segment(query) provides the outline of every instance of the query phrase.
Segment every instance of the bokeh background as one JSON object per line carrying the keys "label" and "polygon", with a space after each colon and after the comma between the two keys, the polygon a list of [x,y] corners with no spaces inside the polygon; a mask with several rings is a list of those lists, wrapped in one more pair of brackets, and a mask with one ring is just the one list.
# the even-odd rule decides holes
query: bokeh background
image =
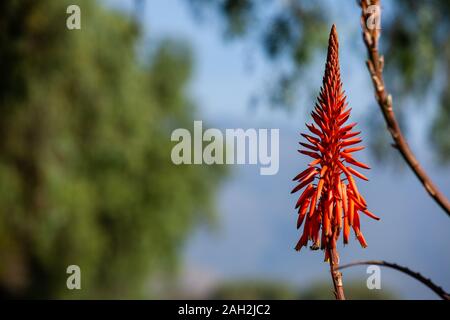
{"label": "bokeh background", "polygon": [[[333,22],[339,30],[342,77],[350,105],[369,148],[359,156],[373,168],[367,174],[371,182],[358,184],[372,211],[381,217],[381,221],[361,220],[369,248],[363,249],[355,242],[339,248],[343,264],[358,259],[382,259],[403,264],[426,275],[449,291],[450,285],[450,220],[428,196],[393,148],[377,107],[365,63],[365,48],[361,40],[359,7],[354,1],[248,0],[60,0],[9,0],[0,3],[0,296],[4,298],[131,298],[150,299],[173,298],[239,298],[332,299],[332,286],[322,253],[305,250],[298,254],[294,249],[298,237],[292,179],[308,161],[295,150],[322,81],[328,30]],[[450,102],[448,78],[450,70],[449,3],[445,1],[382,0],[382,50],[385,54],[387,83],[393,94],[396,111],[413,149],[441,190],[450,197]],[[211,128],[280,128],[280,170],[276,176],[259,176],[259,166],[174,166],[170,159],[172,129],[181,127],[191,129],[195,120],[202,120]],[[382,290],[366,289],[366,268],[361,267],[343,272],[349,298],[436,299],[435,295],[422,285],[400,273],[382,268]],[[82,29],[70,31],[66,28],[66,8],[71,3],[81,7]],[[66,267],[72,264],[81,266],[82,290],[66,289]]]}

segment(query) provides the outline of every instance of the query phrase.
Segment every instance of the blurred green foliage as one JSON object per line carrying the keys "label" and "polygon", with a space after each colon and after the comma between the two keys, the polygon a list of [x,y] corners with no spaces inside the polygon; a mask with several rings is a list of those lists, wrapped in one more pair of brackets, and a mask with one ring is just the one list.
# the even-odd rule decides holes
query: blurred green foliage
{"label": "blurred green foliage", "polygon": [[[388,300],[399,299],[398,295],[396,294],[388,288],[375,289],[371,290],[366,287],[366,279],[361,279],[359,280],[353,279],[344,281],[345,295],[347,300]],[[303,300],[334,300],[335,298],[333,293],[333,289],[331,284],[327,282],[319,282],[302,291],[299,298]]]}
{"label": "blurred green foliage", "polygon": [[[325,300],[334,299],[333,289],[331,282],[317,282],[307,288],[300,290],[281,281],[253,280],[241,280],[239,281],[226,282],[216,287],[208,298],[215,299],[237,299],[256,300],[260,299],[275,300]],[[366,287],[366,283],[364,279],[361,280],[349,280],[344,283],[346,298],[353,300],[380,300],[399,299],[391,290],[383,288],[382,290],[370,290]]]}
{"label": "blurred green foliage", "polygon": [[[224,173],[214,166],[174,166],[170,159],[171,144],[170,135],[174,128],[191,126],[194,115],[194,105],[186,93],[186,85],[191,73],[192,60],[188,47],[177,41],[163,41],[146,57],[138,56],[139,27],[133,18],[106,8],[96,1],[11,0],[0,2],[0,231],[0,296],[30,298],[135,298],[152,296],[147,282],[154,274],[174,271],[178,254],[184,239],[197,222],[213,217],[213,201],[217,183]],[[82,30],[69,31],[66,27],[66,9],[69,4],[78,4],[82,9]],[[82,290],[72,291],[66,289],[66,267],[72,264],[81,266]]]}
{"label": "blurred green foliage", "polygon": [[[382,0],[382,51],[385,55],[385,76],[389,89],[393,96],[397,116],[405,132],[413,130],[405,126],[410,115],[427,112],[425,98],[430,94],[437,99],[431,106],[434,117],[427,122],[430,144],[441,161],[450,161],[450,84],[449,80],[450,70],[450,2],[446,0]],[[289,62],[290,68],[275,73],[269,92],[269,104],[290,107],[296,103],[295,92],[299,87],[310,89],[302,74],[305,67],[312,62],[312,58],[317,49],[324,53],[330,27],[332,23],[329,1],[325,0],[308,1],[300,0],[283,1],[267,0],[183,0],[188,2],[196,15],[201,18],[212,12],[223,21],[224,33],[230,38],[256,42],[272,61],[276,62],[281,58]],[[381,116],[372,117],[371,113],[380,113],[374,99],[373,106],[368,112],[367,122],[371,130],[369,137],[374,157],[380,160],[393,159],[387,155],[395,154],[390,147],[390,137]],[[360,16],[357,1],[352,1],[343,5],[355,6],[354,24],[357,29],[360,25]],[[419,105],[420,109],[412,109],[409,103],[412,99]],[[362,55],[358,63],[365,64],[366,57]],[[373,92],[367,92],[371,97]],[[362,43],[362,38],[357,39]]]}
{"label": "blurred green foliage", "polygon": [[255,279],[252,280],[248,279],[241,279],[227,282],[218,285],[211,293],[208,298],[212,299],[227,300],[229,299],[234,300],[238,299],[253,300],[259,299],[264,300],[281,300],[296,299],[298,296],[297,291],[292,287],[280,281],[261,280]]}

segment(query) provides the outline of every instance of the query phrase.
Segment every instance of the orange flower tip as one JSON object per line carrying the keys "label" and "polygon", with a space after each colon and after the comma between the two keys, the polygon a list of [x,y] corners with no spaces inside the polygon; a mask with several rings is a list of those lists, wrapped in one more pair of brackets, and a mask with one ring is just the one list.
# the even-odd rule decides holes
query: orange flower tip
{"label": "orange flower tip", "polygon": [[359,147],[354,147],[345,149],[341,152],[347,153],[350,153],[359,151],[365,149],[365,147],[363,146],[357,146]]}
{"label": "orange flower tip", "polygon": [[373,213],[366,209],[362,210],[363,214],[364,213],[368,216],[378,221],[379,219],[380,221],[380,217],[377,216],[373,214]]}
{"label": "orange flower tip", "polygon": [[348,146],[360,143],[361,141],[362,143],[362,139],[360,138],[354,138],[347,140],[342,143],[342,146]]}
{"label": "orange flower tip", "polygon": [[[369,170],[371,169],[370,166],[367,165],[361,162],[355,160],[348,156],[344,156],[345,160],[349,163],[353,165],[357,166],[361,168]],[[342,154],[345,155],[345,154],[346,153]]]}
{"label": "orange flower tip", "polygon": [[337,35],[336,25],[333,23],[331,29],[331,34]]}
{"label": "orange flower tip", "polygon": [[368,246],[366,241],[363,235],[361,234],[363,233],[359,233],[359,236],[358,234],[357,238],[360,243],[360,244],[363,248],[367,248],[367,246]]}
{"label": "orange flower tip", "polygon": [[311,157],[316,159],[320,159],[320,155],[314,152],[309,151],[305,150],[298,150],[299,153],[310,156]]}
{"label": "orange flower tip", "polygon": [[365,176],[354,169],[350,167],[347,167],[348,171],[359,178],[364,180],[369,181],[369,179]]}
{"label": "orange flower tip", "polygon": [[302,182],[291,191],[291,194],[296,192],[298,191],[313,181],[315,177],[313,176],[310,177],[310,178],[303,180],[302,181]]}
{"label": "orange flower tip", "polygon": [[299,215],[298,219],[297,220],[297,228],[298,230],[301,226],[305,217],[305,215]]}
{"label": "orange flower tip", "polygon": [[311,167],[310,167],[306,169],[300,173],[295,177],[294,176],[293,181],[299,180],[301,179],[309,173],[315,169]]}
{"label": "orange flower tip", "polygon": [[308,164],[308,166],[313,167],[321,162],[321,159],[316,159],[314,160]]}

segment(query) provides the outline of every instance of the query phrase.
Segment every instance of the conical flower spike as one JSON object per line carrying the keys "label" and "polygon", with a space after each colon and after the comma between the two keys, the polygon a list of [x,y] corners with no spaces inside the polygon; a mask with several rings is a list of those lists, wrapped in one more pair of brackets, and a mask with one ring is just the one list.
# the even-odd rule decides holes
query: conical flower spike
{"label": "conical flower spike", "polygon": [[366,176],[359,172],[359,168],[370,169],[367,165],[356,160],[353,154],[365,148],[357,145],[362,141],[358,136],[360,132],[353,131],[357,123],[346,124],[351,116],[341,84],[338,50],[338,36],[334,24],[330,32],[327,58],[322,87],[315,107],[311,114],[314,123],[306,124],[311,134],[301,134],[307,140],[299,144],[306,149],[298,150],[302,154],[306,155],[314,159],[307,168],[293,179],[298,183],[291,193],[304,189],[296,204],[299,214],[297,225],[299,229],[304,222],[303,233],[296,247],[297,251],[308,244],[309,239],[313,242],[311,248],[334,249],[342,228],[344,244],[348,242],[350,227],[354,230],[355,236],[363,247],[368,246],[360,230],[360,212],[374,219],[380,219],[367,209],[366,202],[357,189],[355,178],[367,180]]}

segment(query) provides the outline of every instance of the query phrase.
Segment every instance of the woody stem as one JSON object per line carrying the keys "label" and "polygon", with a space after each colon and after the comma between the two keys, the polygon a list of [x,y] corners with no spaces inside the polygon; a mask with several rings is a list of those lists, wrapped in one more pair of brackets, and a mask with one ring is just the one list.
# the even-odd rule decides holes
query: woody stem
{"label": "woody stem", "polygon": [[408,144],[401,130],[395,114],[393,110],[393,104],[391,95],[388,92],[384,82],[383,75],[384,57],[378,52],[378,44],[381,30],[374,28],[369,29],[366,22],[369,18],[370,14],[367,9],[371,6],[380,6],[380,0],[361,0],[360,5],[362,9],[361,22],[363,33],[363,39],[366,46],[368,55],[367,66],[369,70],[375,90],[375,96],[385,120],[387,128],[391,135],[394,142],[393,146],[399,151],[408,165],[420,181],[428,193],[434,200],[444,211],[450,217],[450,202],[446,197],[433,182],[415,156]]}
{"label": "woody stem", "polygon": [[334,287],[334,292],[336,300],[345,300],[345,298],[342,278],[342,274],[339,270],[338,272],[339,264],[339,256],[336,248],[333,248],[329,245],[328,250],[330,267],[330,271]]}

